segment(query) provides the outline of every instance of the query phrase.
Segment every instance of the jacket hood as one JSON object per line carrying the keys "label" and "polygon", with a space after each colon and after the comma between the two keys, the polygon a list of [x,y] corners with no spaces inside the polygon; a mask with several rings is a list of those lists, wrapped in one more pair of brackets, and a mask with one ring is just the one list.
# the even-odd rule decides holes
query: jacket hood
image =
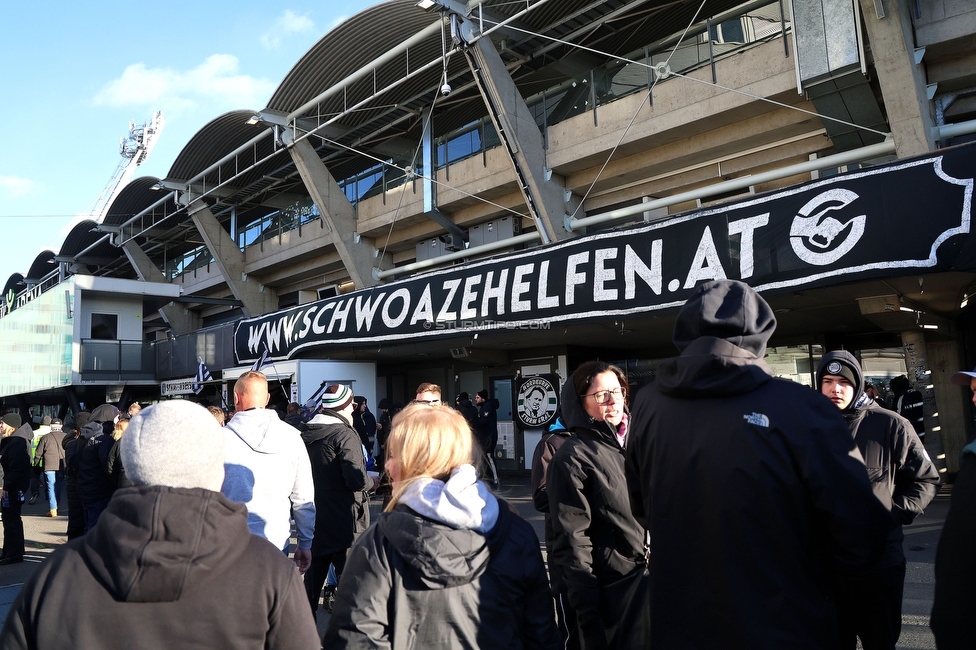
{"label": "jacket hood", "polygon": [[326,410],[326,411],[318,413],[307,423],[300,428],[302,440],[307,444],[323,438],[335,427],[341,427],[353,430],[351,424],[334,411]]}
{"label": "jacket hood", "polygon": [[861,366],[855,357],[849,352],[845,350],[837,350],[826,353],[819,362],[816,373],[817,390],[819,391],[822,380],[825,374],[840,374],[838,373],[831,373],[829,367],[831,363],[835,362],[847,367],[855,380],[853,396],[850,403],[841,411],[845,416],[849,415],[862,408],[869,400],[864,392],[865,383]]}
{"label": "jacket hood", "polygon": [[475,404],[476,407],[480,409],[486,406],[496,411],[500,406],[500,402],[496,397],[487,399],[480,405]]}
{"label": "jacket hood", "polygon": [[114,421],[119,414],[119,409],[113,405],[109,404],[102,404],[94,409],[91,413],[90,418],[90,422],[97,422],[102,423]]}
{"label": "jacket hood", "polygon": [[548,432],[551,433],[563,434],[568,435],[569,433],[568,427],[566,425],[563,420],[563,416],[559,414],[548,427]]}
{"label": "jacket hood", "polygon": [[[280,453],[288,447],[282,444],[282,437],[288,433],[295,434],[295,429],[280,419],[276,411],[269,409],[256,408],[237,412],[225,427],[231,431],[253,450],[259,453],[274,454]],[[282,424],[288,429],[282,429]]]}
{"label": "jacket hood", "polygon": [[774,373],[767,363],[749,351],[739,347],[727,340],[704,335],[686,347],[680,356],[665,360],[657,369],[657,385],[663,394],[684,398],[727,396],[748,393],[773,378]]}
{"label": "jacket hood", "polygon": [[411,485],[395,509],[381,516],[376,524],[404,565],[405,583],[418,582],[430,589],[443,589],[471,583],[484,573],[492,556],[492,549],[503,542],[509,528],[512,516],[506,505],[502,506],[476,478],[475,468],[467,465],[456,469],[447,483],[431,479]]}
{"label": "jacket hood", "polygon": [[87,440],[99,435],[103,433],[103,424],[95,421],[91,421],[80,430],[80,435]]}
{"label": "jacket hood", "polygon": [[701,337],[712,337],[724,340],[751,353],[760,359],[764,356],[767,342],[775,330],[776,322],[772,309],[756,291],[743,282],[731,280],[720,280],[707,283],[699,287],[680,310],[675,325],[673,340],[679,351],[684,351],[692,342]]}
{"label": "jacket hood", "polygon": [[10,435],[24,438],[28,443],[32,443],[34,438],[34,432],[29,422],[25,422]]}
{"label": "jacket hood", "polygon": [[498,502],[483,483],[477,480],[477,473],[472,465],[463,465],[453,470],[447,482],[431,478],[423,478],[413,481],[401,495],[399,501],[421,515],[457,529],[468,529],[484,534],[494,526],[498,515]]}
{"label": "jacket hood", "polygon": [[96,525],[85,537],[83,551],[88,566],[96,578],[119,602],[173,602],[180,598],[185,585],[209,584],[208,576],[232,570],[249,543],[245,506],[228,500],[220,493],[202,489],[182,489],[157,486],[140,486],[118,490]]}

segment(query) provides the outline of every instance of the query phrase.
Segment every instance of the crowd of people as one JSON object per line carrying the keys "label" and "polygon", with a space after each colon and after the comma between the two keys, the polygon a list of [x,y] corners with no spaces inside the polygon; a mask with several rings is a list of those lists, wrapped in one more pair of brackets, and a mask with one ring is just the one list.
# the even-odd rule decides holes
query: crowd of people
{"label": "crowd of people", "polygon": [[[233,416],[184,401],[165,402],[125,415],[109,404],[77,415],[68,433],[36,443],[48,485],[57,485],[62,465],[67,494],[70,541],[39,568],[17,596],[0,636],[2,648],[120,647],[351,648],[790,648],[893,649],[899,637],[905,568],[902,527],[921,514],[939,489],[940,476],[912,423],[874,398],[857,357],[841,349],[824,354],[816,370],[817,391],[777,377],[762,358],[777,323],[767,303],[744,282],[720,281],[703,284],[678,313],[673,340],[680,354],[659,364],[655,380],[633,395],[623,370],[600,360],[583,362],[563,383],[557,417],[542,436],[532,462],[532,504],[545,515],[546,564],[534,531],[497,492],[497,398],[460,392],[451,409],[436,384],[423,383],[405,409],[380,399],[377,415],[345,384],[328,385],[311,413],[294,404],[280,415],[269,406],[268,379],[258,371],[245,372],[235,383]],[[968,561],[976,534],[976,447],[970,446],[939,549],[933,626],[940,649],[970,647],[976,563]],[[30,491],[32,428],[8,413],[0,421],[4,541],[3,558],[23,558],[22,502]],[[384,493],[383,512],[371,523],[368,503],[375,492]],[[323,639],[315,631],[320,602],[331,612]],[[952,378],[976,390],[976,370]]]}

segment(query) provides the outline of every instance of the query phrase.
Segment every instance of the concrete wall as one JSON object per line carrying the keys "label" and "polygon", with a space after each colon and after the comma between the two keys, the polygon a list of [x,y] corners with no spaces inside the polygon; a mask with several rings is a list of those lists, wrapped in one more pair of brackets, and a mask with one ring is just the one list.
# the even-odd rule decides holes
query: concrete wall
{"label": "concrete wall", "polygon": [[80,312],[81,319],[79,323],[81,338],[86,339],[91,337],[91,315],[95,313],[114,314],[118,316],[118,340],[143,340],[142,318],[143,302],[141,298],[104,297],[100,296],[94,297],[87,293],[82,293]]}
{"label": "concrete wall", "polygon": [[956,474],[959,470],[959,459],[962,447],[966,444],[966,421],[970,416],[969,400],[971,393],[966,389],[951,383],[950,376],[963,367],[957,342],[948,342],[927,342],[927,348],[937,409],[945,463],[948,474]]}

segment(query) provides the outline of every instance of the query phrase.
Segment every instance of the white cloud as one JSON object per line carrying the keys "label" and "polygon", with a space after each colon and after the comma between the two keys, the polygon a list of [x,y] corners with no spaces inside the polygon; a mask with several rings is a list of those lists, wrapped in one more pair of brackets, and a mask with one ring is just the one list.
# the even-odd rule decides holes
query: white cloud
{"label": "white cloud", "polygon": [[10,176],[0,176],[0,195],[10,198],[20,198],[28,195],[32,190],[34,185],[32,181],[28,179]]}
{"label": "white cloud", "polygon": [[268,31],[260,37],[260,41],[263,47],[269,50],[276,49],[280,46],[282,38],[292,34],[311,33],[315,29],[314,21],[306,15],[300,16],[295,13],[291,10],[286,10],[283,14],[276,19],[274,23]]}
{"label": "white cloud", "polygon": [[130,64],[119,77],[107,83],[93,98],[94,104],[113,107],[148,106],[165,110],[167,115],[184,110],[192,110],[202,103],[209,109],[228,110],[263,106],[278,85],[270,81],[240,74],[238,57],[226,54],[213,54],[197,67],[182,72],[171,68],[149,68],[143,63]]}

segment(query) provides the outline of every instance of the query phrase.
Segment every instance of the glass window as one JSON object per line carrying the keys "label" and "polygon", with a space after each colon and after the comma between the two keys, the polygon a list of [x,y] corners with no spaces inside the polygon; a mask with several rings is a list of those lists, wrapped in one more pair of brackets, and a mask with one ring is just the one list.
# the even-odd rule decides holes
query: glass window
{"label": "glass window", "polygon": [[114,314],[91,313],[91,329],[90,338],[98,340],[118,340],[118,316]]}

